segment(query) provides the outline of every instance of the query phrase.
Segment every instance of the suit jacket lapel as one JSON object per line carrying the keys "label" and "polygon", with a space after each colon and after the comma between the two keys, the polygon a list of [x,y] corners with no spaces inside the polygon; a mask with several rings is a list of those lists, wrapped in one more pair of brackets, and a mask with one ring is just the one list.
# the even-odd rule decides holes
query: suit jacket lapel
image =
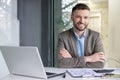
{"label": "suit jacket lapel", "polygon": [[84,55],[86,56],[87,55],[87,51],[89,50],[87,50],[88,40],[88,35],[89,31],[90,30],[86,29],[86,34],[84,44]]}
{"label": "suit jacket lapel", "polygon": [[72,47],[71,46],[72,49],[70,50],[74,50],[72,52],[74,55],[75,56],[79,57],[78,52],[77,43],[76,42],[76,38],[74,33],[73,28],[69,30],[71,31],[69,42]]}

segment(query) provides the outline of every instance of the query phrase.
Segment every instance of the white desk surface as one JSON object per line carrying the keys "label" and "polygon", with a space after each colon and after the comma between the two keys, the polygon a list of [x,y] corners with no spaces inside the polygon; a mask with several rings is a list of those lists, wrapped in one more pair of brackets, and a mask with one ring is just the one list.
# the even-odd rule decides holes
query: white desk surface
{"label": "white desk surface", "polygon": [[[66,72],[66,76],[64,79],[63,76],[53,77],[55,78],[50,78],[47,80],[120,80],[120,78],[106,77],[101,78],[101,77],[85,78],[73,78],[68,74]],[[44,80],[46,79],[41,79],[28,77],[15,75],[9,74],[8,75],[4,77],[1,79],[0,80]],[[45,70],[48,72],[57,72],[55,73],[65,72],[66,70],[67,69],[53,68],[46,67]]]}

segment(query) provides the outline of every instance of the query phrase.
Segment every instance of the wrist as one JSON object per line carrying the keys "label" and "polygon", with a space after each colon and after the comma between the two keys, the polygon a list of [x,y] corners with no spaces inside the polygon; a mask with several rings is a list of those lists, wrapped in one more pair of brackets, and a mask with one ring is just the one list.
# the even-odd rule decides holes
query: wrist
{"label": "wrist", "polygon": [[86,56],[84,57],[85,63],[90,61],[88,56]]}

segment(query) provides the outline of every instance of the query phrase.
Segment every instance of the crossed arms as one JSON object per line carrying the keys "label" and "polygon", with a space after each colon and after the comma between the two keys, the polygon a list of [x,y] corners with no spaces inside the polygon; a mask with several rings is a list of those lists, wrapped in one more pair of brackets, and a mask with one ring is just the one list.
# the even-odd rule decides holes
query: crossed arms
{"label": "crossed arms", "polygon": [[87,39],[88,41],[86,45],[87,47],[85,49],[85,56],[81,57],[78,56],[77,50],[77,46],[75,45],[76,43],[74,38],[72,34],[71,36],[69,32],[71,31],[68,31],[67,34],[62,33],[62,34],[59,35],[58,43],[57,47],[58,61],[58,67],[67,68],[72,68],[74,67],[79,68],[77,67],[84,68],[103,68],[104,66],[105,60],[105,56],[102,43],[101,39],[99,34],[97,33],[89,34],[91,35],[95,35],[95,37],[92,36],[91,38],[91,36]]}

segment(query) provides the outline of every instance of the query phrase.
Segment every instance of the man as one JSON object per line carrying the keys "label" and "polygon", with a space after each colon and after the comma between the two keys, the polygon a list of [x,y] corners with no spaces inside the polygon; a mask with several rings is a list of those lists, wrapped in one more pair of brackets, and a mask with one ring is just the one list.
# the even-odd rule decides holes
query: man
{"label": "man", "polygon": [[90,12],[90,8],[86,5],[82,3],[80,3],[74,6],[72,10],[71,19],[73,22],[73,28],[70,29],[59,34],[58,41],[57,49],[58,59],[58,67],[65,68],[103,68],[104,66],[105,58],[103,46],[100,36],[101,35],[97,32],[87,28],[89,22]]}

